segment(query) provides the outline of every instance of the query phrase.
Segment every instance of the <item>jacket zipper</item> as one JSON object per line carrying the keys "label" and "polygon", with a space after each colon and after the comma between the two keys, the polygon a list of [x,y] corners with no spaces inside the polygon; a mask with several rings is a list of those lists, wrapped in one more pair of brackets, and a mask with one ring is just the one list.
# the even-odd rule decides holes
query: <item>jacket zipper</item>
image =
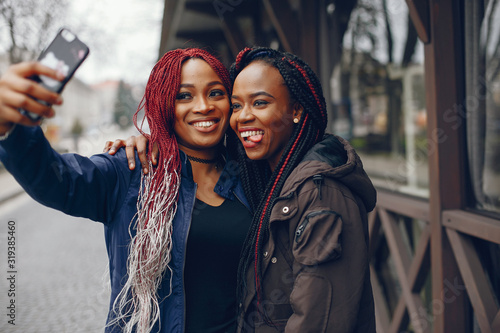
{"label": "jacket zipper", "polygon": [[319,194],[319,199],[322,200],[322,196],[321,187],[323,183],[324,179],[323,175],[319,174],[313,176],[313,181],[316,186],[317,186]]}
{"label": "jacket zipper", "polygon": [[295,233],[295,242],[298,242],[304,230],[308,224],[309,223],[309,219],[307,216],[306,218],[302,224],[298,227]]}
{"label": "jacket zipper", "polygon": [[322,210],[320,211],[316,211],[311,213],[306,216],[304,220],[299,226],[296,230],[295,235],[295,241],[298,242],[309,222],[309,218],[314,217],[318,215],[329,213],[330,214],[334,214],[338,216],[341,216],[334,211],[328,210]]}

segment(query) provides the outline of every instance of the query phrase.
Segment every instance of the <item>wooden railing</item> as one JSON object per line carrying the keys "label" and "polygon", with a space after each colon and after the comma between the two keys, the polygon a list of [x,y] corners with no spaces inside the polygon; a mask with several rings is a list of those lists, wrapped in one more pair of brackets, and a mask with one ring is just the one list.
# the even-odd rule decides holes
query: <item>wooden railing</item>
{"label": "wooden railing", "polygon": [[[428,221],[429,211],[428,204],[424,201],[386,192],[379,192],[377,208],[369,214],[370,244],[370,254],[374,255],[380,237],[385,237],[401,288],[401,294],[392,315],[381,287],[378,274],[372,264],[371,269],[371,276],[374,295],[377,320],[377,332],[405,332],[409,319],[415,332],[431,332],[427,317],[427,311],[420,296],[420,292],[428,275],[430,267],[430,253],[429,249],[430,239],[430,229]],[[412,252],[405,243],[403,234],[397,220],[397,215],[426,222]]]}
{"label": "wooden railing", "polygon": [[[473,237],[496,244],[500,244],[500,224],[498,220],[459,210],[444,211],[442,215],[442,223],[452,248],[464,285],[456,285],[455,281],[444,281],[449,287],[444,296],[438,300],[423,299],[423,288],[429,288],[431,260],[430,244],[432,235],[429,220],[429,206],[428,202],[394,193],[379,191],[377,208],[369,214],[371,274],[377,321],[377,331],[385,333],[416,332],[432,332],[433,317],[436,311],[441,311],[461,293],[466,293],[472,306],[477,323],[482,333],[500,332],[500,310],[491,284],[473,242]],[[385,239],[401,291],[396,306],[389,307],[387,297],[381,285],[380,277],[374,266],[377,247],[383,237]],[[401,225],[401,219],[421,225],[419,237],[409,249],[407,237]]]}
{"label": "wooden railing", "polygon": [[488,277],[478,255],[473,243],[473,237],[479,238],[495,244],[500,244],[500,222],[494,219],[462,211],[452,211],[443,211],[443,224],[446,228],[447,235],[451,245],[472,306],[476,317],[477,323],[482,333],[491,333],[500,332],[500,313],[498,303]]}

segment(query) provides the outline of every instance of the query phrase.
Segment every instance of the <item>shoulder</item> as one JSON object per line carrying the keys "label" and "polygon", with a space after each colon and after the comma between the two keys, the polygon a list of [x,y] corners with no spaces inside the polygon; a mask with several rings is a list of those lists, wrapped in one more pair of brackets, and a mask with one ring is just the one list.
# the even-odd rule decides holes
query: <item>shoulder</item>
{"label": "shoulder", "polygon": [[140,160],[136,154],[136,167],[134,170],[130,170],[128,164],[128,160],[124,148],[120,148],[113,156],[107,153],[102,153],[90,156],[90,160],[104,173],[115,173],[124,178],[140,178],[142,171],[140,167]]}

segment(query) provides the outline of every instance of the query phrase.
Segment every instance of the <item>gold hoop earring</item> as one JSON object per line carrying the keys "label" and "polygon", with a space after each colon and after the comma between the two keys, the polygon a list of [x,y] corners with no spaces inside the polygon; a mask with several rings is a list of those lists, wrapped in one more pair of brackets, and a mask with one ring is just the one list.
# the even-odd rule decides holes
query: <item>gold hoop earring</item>
{"label": "gold hoop earring", "polygon": [[299,122],[299,118],[294,118],[293,122],[296,124]]}

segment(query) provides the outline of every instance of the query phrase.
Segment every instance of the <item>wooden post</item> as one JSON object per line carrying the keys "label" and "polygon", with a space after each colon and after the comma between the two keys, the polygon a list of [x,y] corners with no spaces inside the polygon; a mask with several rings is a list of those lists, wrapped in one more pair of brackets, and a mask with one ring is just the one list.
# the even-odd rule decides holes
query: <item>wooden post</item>
{"label": "wooden post", "polygon": [[433,332],[440,333],[449,332],[460,333],[468,332],[467,297],[463,282],[451,247],[442,223],[442,213],[446,210],[463,208],[465,191],[464,160],[466,151],[464,142],[465,132],[465,123],[450,122],[448,116],[457,113],[457,107],[464,99],[463,51],[459,2],[452,0],[428,0],[430,13],[429,24],[429,42],[425,46],[425,60],[426,92],[428,119],[428,131],[429,169],[431,244],[432,302],[432,317],[428,317],[429,325],[433,325]]}

